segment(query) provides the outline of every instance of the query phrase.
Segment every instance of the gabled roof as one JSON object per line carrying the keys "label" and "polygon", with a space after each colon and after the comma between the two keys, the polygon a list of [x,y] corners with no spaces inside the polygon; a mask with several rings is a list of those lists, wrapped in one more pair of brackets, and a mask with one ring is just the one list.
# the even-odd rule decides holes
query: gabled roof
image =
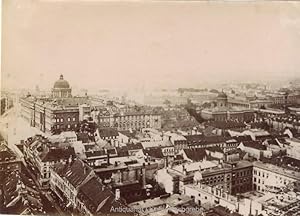
{"label": "gabled roof", "polygon": [[208,156],[207,155],[205,149],[201,148],[193,148],[189,149],[183,149],[183,150],[187,157],[193,161],[200,161],[204,159],[204,158]]}
{"label": "gabled roof", "polygon": [[81,160],[75,160],[70,166],[69,165],[65,171],[64,177],[75,187],[75,188],[81,185],[82,182],[91,174],[92,170],[92,168],[90,167]]}

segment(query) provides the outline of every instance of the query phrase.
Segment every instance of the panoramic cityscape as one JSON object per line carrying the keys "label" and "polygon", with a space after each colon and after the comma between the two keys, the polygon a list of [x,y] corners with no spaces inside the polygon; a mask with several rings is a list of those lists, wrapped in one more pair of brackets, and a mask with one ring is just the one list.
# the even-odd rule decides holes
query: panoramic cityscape
{"label": "panoramic cityscape", "polygon": [[288,2],[263,3],[259,2],[235,3],[168,1],[113,2],[105,1],[57,1],[5,0],[3,4],[0,127],[0,214],[27,215],[128,215],[145,216],[182,215],[199,216],[277,216],[300,215],[300,66],[298,57],[300,53],[300,4]]}

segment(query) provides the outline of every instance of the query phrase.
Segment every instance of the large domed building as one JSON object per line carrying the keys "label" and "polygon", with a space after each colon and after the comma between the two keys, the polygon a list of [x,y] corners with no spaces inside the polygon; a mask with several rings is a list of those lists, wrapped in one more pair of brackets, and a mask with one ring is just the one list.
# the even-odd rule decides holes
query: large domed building
{"label": "large domed building", "polygon": [[201,116],[202,118],[207,120],[222,121],[227,121],[232,120],[242,122],[246,121],[247,122],[251,122],[254,118],[254,111],[248,108],[232,106],[232,105],[228,103],[228,96],[223,91],[218,94],[218,95],[215,99],[215,100],[212,104],[213,106],[209,108],[202,109],[201,112]]}
{"label": "large domed building", "polygon": [[63,79],[65,78],[61,74],[59,80],[57,80],[54,84],[54,85],[52,89],[52,97],[59,98],[63,98],[72,97],[71,93],[72,89],[71,89],[68,81]]}

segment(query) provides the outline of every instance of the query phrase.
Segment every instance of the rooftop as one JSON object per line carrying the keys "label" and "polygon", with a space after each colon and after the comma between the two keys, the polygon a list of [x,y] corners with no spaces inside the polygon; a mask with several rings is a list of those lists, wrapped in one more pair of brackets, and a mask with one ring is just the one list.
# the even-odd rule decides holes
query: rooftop
{"label": "rooftop", "polygon": [[300,172],[293,171],[288,169],[284,168],[268,163],[264,163],[259,161],[255,161],[254,163],[253,161],[253,166],[256,167],[266,170],[282,175],[292,178],[299,181],[300,179]]}
{"label": "rooftop", "polygon": [[263,145],[261,141],[243,141],[242,143],[245,147],[252,148],[260,150],[267,150],[267,147],[264,145]]}
{"label": "rooftop", "polygon": [[136,202],[129,204],[129,208],[130,207],[134,209],[144,209],[154,207],[158,207],[163,206],[163,208],[159,210],[161,210],[164,208],[171,207],[175,207],[191,201],[193,199],[185,195],[173,194],[174,195],[169,195],[163,196],[156,198],[152,199],[148,199],[143,201]]}
{"label": "rooftop", "polygon": [[187,157],[193,161],[200,161],[207,157],[207,155],[205,149],[201,148],[193,148],[189,149],[183,149],[183,150]]}

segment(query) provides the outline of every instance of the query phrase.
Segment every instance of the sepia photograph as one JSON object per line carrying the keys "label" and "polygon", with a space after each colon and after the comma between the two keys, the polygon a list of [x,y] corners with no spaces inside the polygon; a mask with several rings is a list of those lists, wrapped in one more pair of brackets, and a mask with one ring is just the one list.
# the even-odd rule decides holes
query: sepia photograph
{"label": "sepia photograph", "polygon": [[300,1],[156,0],[1,0],[1,64],[0,143],[0,215],[101,216],[269,216],[300,216]]}

